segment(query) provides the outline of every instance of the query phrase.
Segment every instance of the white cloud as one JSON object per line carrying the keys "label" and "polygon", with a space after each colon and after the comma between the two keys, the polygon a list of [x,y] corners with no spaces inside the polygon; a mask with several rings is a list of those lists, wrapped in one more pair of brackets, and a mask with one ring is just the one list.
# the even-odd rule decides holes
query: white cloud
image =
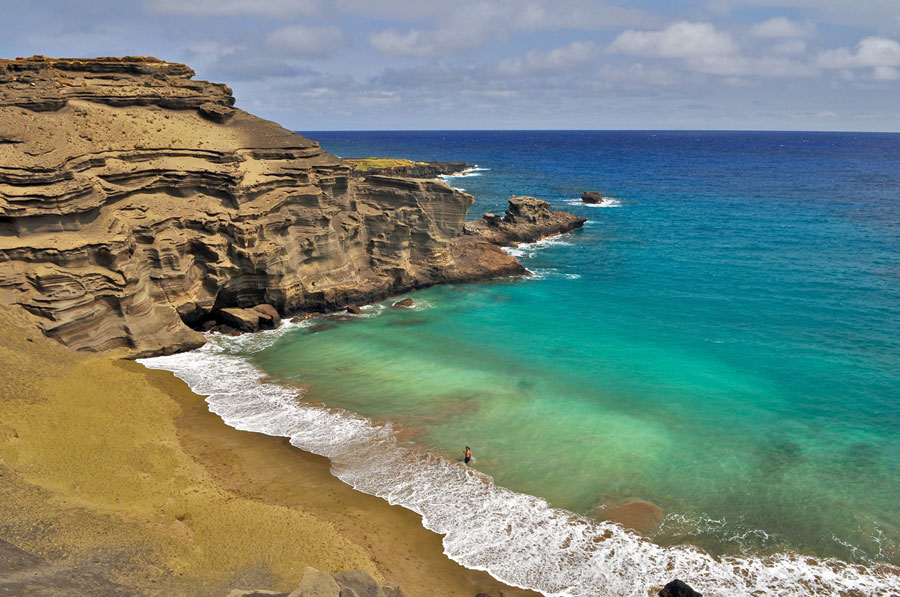
{"label": "white cloud", "polygon": [[752,27],[750,31],[752,36],[762,38],[803,38],[810,37],[815,33],[815,28],[813,24],[808,22],[801,22],[793,21],[784,17],[776,17],[757,24]]}
{"label": "white cloud", "polygon": [[[536,0],[527,1],[493,0],[463,0],[450,6],[434,4],[440,8],[428,17],[436,22],[434,29],[415,25],[406,30],[390,28],[369,35],[369,43],[376,50],[386,54],[410,56],[432,56],[447,55],[461,49],[478,47],[500,41],[507,41],[513,33],[568,30],[591,31],[624,26],[653,26],[658,20],[639,10],[612,6],[593,2]],[[340,5],[345,9],[365,13],[369,12],[371,7],[361,6],[358,0],[342,0]]]}
{"label": "white cloud", "polygon": [[195,15],[208,17],[223,16],[229,17],[240,16],[259,16],[276,17],[298,15],[307,15],[316,13],[319,8],[317,0],[155,0],[148,5],[152,11],[163,14],[186,15]]}
{"label": "white cloud", "polygon": [[529,51],[524,58],[502,61],[497,68],[504,74],[514,76],[529,72],[549,70],[554,71],[567,71],[576,65],[592,61],[600,54],[600,48],[593,42],[577,41],[564,46],[545,52]]}
{"label": "white cloud", "polygon": [[332,54],[343,46],[345,42],[342,30],[335,26],[315,27],[299,25],[293,25],[277,29],[269,34],[266,39],[267,43],[274,49],[286,54],[298,57],[311,58],[322,58]]}
{"label": "white cloud", "polygon": [[727,56],[737,53],[738,45],[729,34],[718,30],[710,23],[679,21],[660,31],[644,31],[628,30],[620,34],[608,48],[609,52],[638,56],[672,58],[698,58],[716,56]]}
{"label": "white cloud", "polygon": [[797,55],[805,53],[807,49],[807,45],[805,41],[798,39],[787,39],[775,44],[772,48],[773,53],[781,55]]}
{"label": "white cloud", "polygon": [[387,30],[375,33],[369,36],[369,43],[375,49],[383,54],[406,56],[427,56],[436,53],[437,48],[422,31],[414,29],[404,33],[393,30]]}
{"label": "white cloud", "polygon": [[900,72],[898,72],[897,68],[888,66],[878,66],[873,68],[873,77],[875,80],[886,81],[894,81],[900,79]]}
{"label": "white cloud", "polygon": [[900,79],[897,68],[900,67],[900,44],[896,40],[872,36],[864,38],[852,50],[845,47],[824,52],[819,56],[818,63],[821,67],[829,69],[841,69],[872,68],[872,78],[882,81],[891,81]]}
{"label": "white cloud", "polygon": [[810,77],[819,74],[819,69],[798,61],[782,57],[749,57],[733,55],[731,56],[712,56],[689,59],[687,64],[690,69],[702,73],[722,76],[761,77],[767,78]]}

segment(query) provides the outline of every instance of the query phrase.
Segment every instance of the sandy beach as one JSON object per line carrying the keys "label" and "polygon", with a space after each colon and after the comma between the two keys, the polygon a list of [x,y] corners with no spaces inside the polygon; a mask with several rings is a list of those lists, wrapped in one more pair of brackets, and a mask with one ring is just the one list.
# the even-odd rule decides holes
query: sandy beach
{"label": "sandy beach", "polygon": [[32,594],[224,594],[233,588],[291,591],[308,565],[330,572],[359,568],[401,586],[411,595],[534,594],[504,586],[485,573],[464,569],[443,555],[440,536],[424,529],[417,514],[355,491],[330,475],[328,460],[299,451],[282,439],[234,430],[208,411],[205,402],[169,372],[150,371],[135,362],[74,352],[30,329],[20,313],[0,309],[5,340],[0,349],[0,393],[0,519],[0,595],[25,589]]}

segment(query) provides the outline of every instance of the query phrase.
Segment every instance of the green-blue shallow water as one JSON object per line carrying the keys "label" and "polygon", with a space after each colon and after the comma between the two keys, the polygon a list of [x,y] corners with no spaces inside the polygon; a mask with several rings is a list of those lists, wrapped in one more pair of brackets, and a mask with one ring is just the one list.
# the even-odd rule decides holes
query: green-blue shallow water
{"label": "green-blue shallow water", "polygon": [[[479,197],[475,211],[500,205],[509,186],[590,216],[587,229],[522,256],[537,279],[479,286],[437,288],[414,295],[419,310],[390,310],[313,334],[298,330],[253,358],[266,372],[310,386],[308,398],[410,427],[416,441],[433,450],[456,454],[465,443],[474,447],[479,468],[514,490],[544,496],[553,504],[582,513],[634,496],[658,504],[669,515],[656,537],[661,541],[690,541],[714,550],[791,548],[854,560],[873,558],[897,562],[900,513],[900,447],[897,440],[898,346],[898,141],[896,136],[696,134],[497,133],[481,141],[478,156],[466,152],[476,133],[444,134],[443,144],[431,139],[393,139],[413,158],[463,159],[492,169],[479,176],[451,180]],[[318,133],[326,149],[345,155],[396,155],[389,142],[360,133],[331,141]],[[621,208],[601,209],[571,205],[579,190],[598,188],[620,200]],[[360,140],[372,144],[354,152]]]}
{"label": "green-blue shallow water", "polygon": [[[785,549],[857,562],[900,562],[900,414],[900,136],[779,133],[469,133],[310,133],[328,150],[344,156],[378,155],[467,161],[491,169],[449,182],[477,196],[473,214],[501,209],[510,193],[536,195],[591,219],[583,231],[520,251],[522,262],[538,275],[528,279],[469,286],[447,286],[414,293],[415,309],[390,309],[389,302],[361,317],[315,332],[296,329],[251,358],[265,373],[309,388],[305,398],[404,426],[403,438],[454,458],[471,445],[477,468],[512,490],[546,498],[551,504],[590,516],[597,508],[637,497],[658,505],[667,517],[653,536],[656,543],[695,543],[714,553],[765,553]],[[588,208],[573,200],[584,190],[598,190],[617,199],[618,208]]]}

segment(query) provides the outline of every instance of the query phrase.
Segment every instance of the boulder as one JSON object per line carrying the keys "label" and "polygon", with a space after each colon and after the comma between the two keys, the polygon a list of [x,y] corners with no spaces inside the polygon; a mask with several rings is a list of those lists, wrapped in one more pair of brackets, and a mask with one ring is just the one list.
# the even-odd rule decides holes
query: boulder
{"label": "boulder", "polygon": [[342,589],[350,589],[360,597],[382,597],[379,593],[379,584],[372,576],[365,572],[357,569],[339,573],[333,575],[335,579]]}
{"label": "boulder", "polygon": [[242,332],[255,332],[260,330],[260,313],[252,309],[230,308],[226,308],[217,310],[214,315],[217,322],[228,325]]}
{"label": "boulder", "polygon": [[362,313],[361,309],[357,306],[353,305],[351,305],[344,308],[344,310],[348,313],[357,315]]}
{"label": "boulder", "polygon": [[235,111],[233,107],[211,102],[205,102],[198,107],[199,114],[208,120],[221,124],[227,122],[233,115]]}
{"label": "boulder", "polygon": [[341,587],[338,583],[331,575],[311,567],[307,567],[302,577],[300,584],[290,593],[289,597],[340,597],[341,593]]}
{"label": "boulder", "polygon": [[597,192],[586,191],[581,194],[581,199],[584,203],[595,204],[599,204],[603,202],[603,197]]}
{"label": "boulder", "polygon": [[278,326],[281,321],[281,317],[278,311],[273,305],[263,303],[252,308],[252,310],[260,314],[260,327],[270,329]]}
{"label": "boulder", "polygon": [[414,307],[414,303],[412,299],[407,298],[394,302],[392,305],[393,308],[410,308]]}
{"label": "boulder", "polygon": [[702,594],[694,590],[681,580],[676,579],[670,582],[658,593],[659,597],[702,597]]}

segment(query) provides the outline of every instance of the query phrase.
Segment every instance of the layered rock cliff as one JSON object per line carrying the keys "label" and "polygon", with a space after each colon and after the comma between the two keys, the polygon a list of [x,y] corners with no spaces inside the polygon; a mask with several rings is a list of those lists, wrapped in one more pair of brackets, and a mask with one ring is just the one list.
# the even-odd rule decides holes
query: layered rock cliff
{"label": "layered rock cliff", "polygon": [[149,58],[53,59],[36,57],[0,61],[0,300],[24,307],[44,333],[74,348],[92,350],[125,349],[130,356],[161,354],[198,346],[205,340],[195,329],[216,309],[271,304],[281,313],[332,309],[442,282],[469,281],[525,271],[490,241],[463,233],[465,215],[474,198],[440,182],[384,175],[351,176],[348,164],[322,150],[317,143],[233,107],[234,100],[227,86],[193,80],[190,68]]}

